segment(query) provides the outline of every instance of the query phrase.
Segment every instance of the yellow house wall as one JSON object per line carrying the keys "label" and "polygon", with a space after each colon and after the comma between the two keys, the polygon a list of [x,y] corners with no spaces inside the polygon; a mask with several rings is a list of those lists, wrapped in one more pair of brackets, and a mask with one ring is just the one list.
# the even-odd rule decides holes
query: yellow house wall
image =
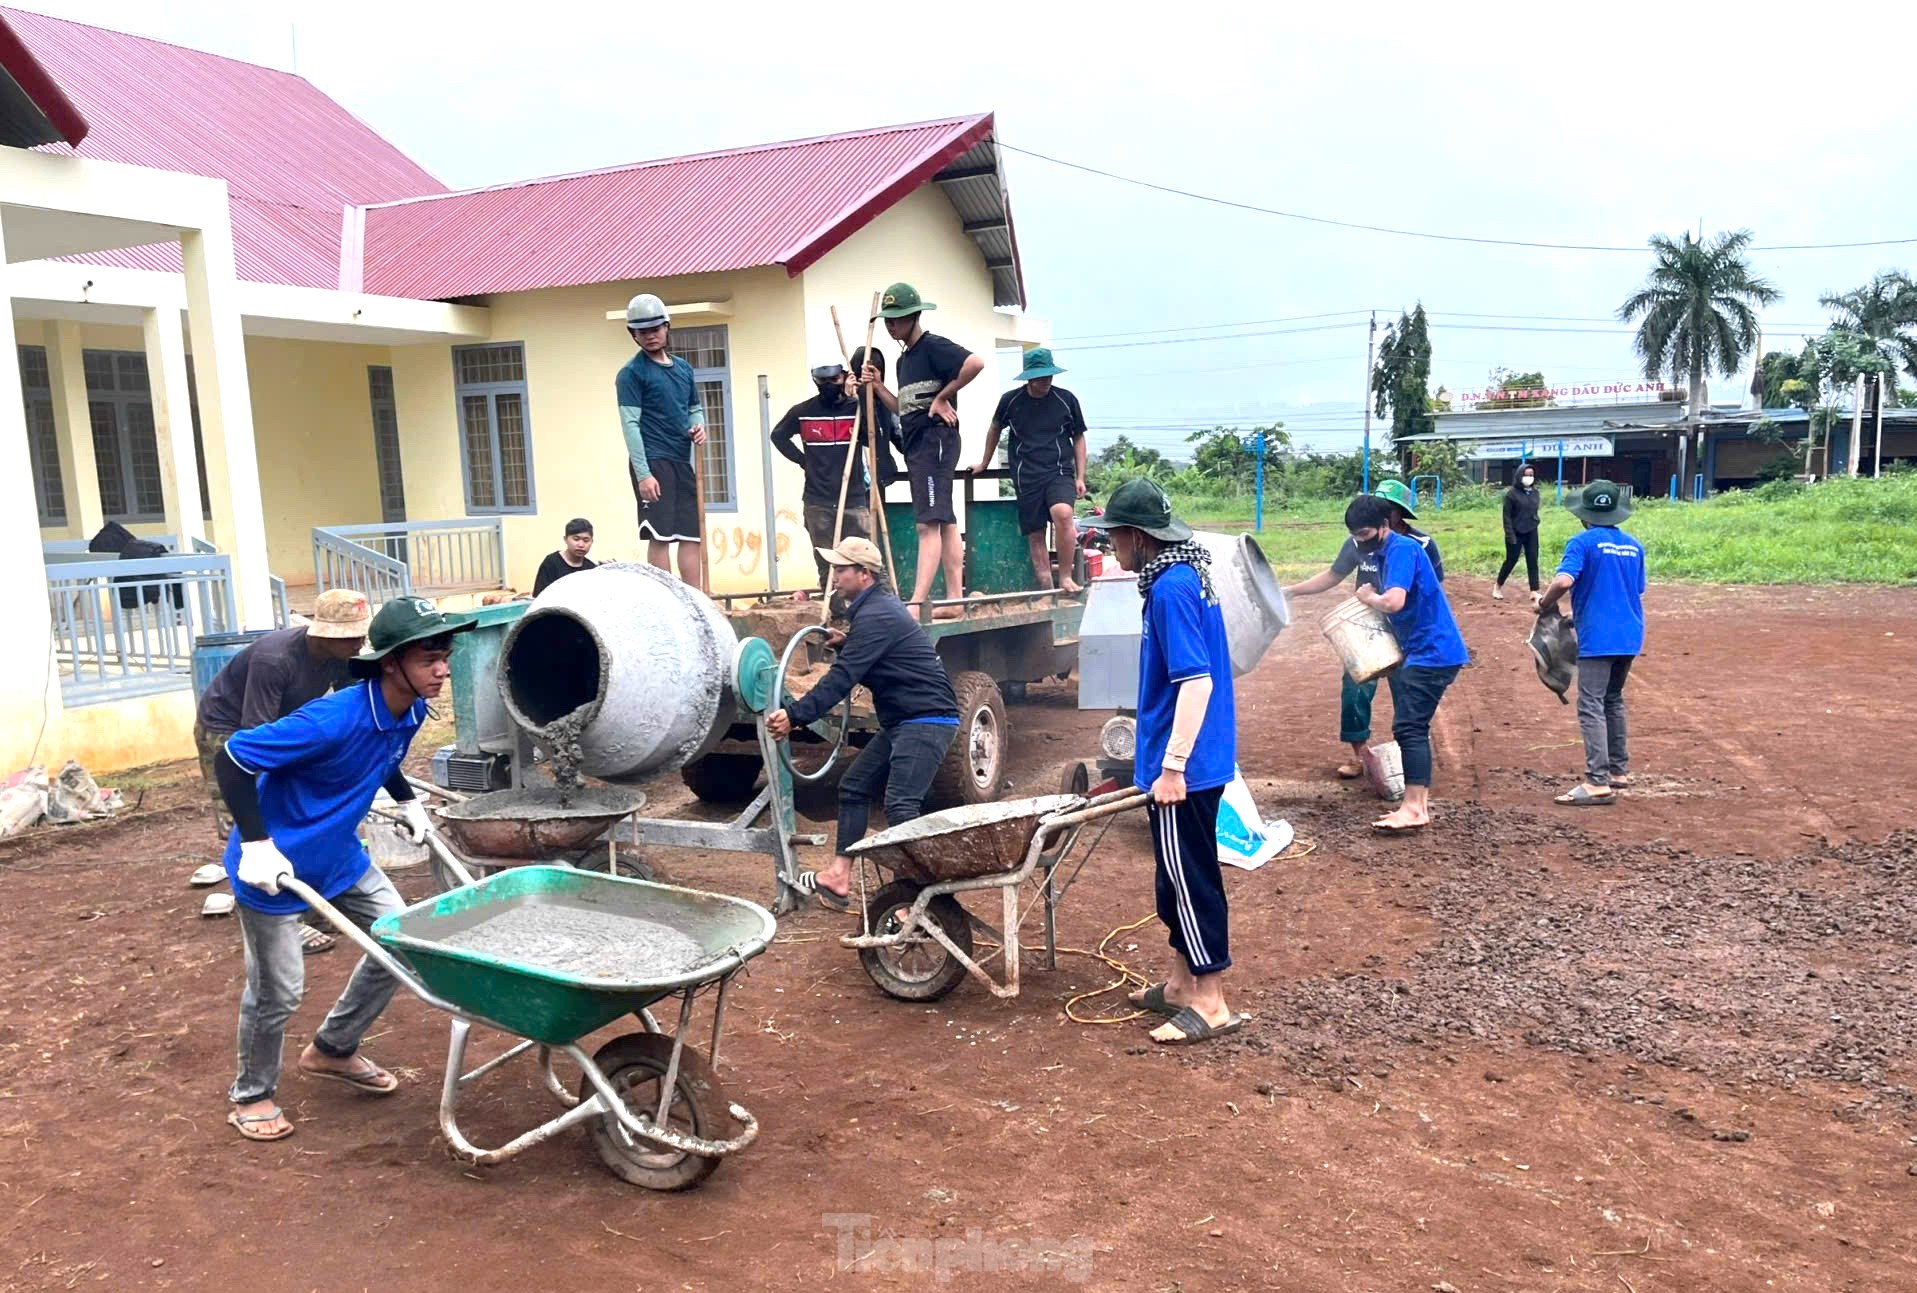
{"label": "yellow house wall", "polygon": [[[644,560],[614,393],[614,377],[634,348],[622,325],[605,317],[639,291],[655,292],[669,302],[730,300],[728,315],[681,315],[682,327],[722,324],[728,329],[735,508],[709,508],[707,530],[713,586],[723,592],[766,588],[763,481],[756,376],[806,370],[799,286],[778,268],[703,275],[504,295],[490,299],[494,341],[524,344],[536,514],[505,517],[508,583],[529,591],[539,560],[559,546],[564,521],[579,514],[595,524],[595,560]],[[423,520],[466,516],[450,346],[394,348],[392,355],[409,515]],[[782,530],[788,544],[802,543],[804,532]]]}
{"label": "yellow house wall", "polygon": [[[194,719],[193,696],[189,690],[68,709],[63,707],[56,687],[42,697],[29,686],[0,688],[0,766],[13,770],[25,766],[29,757],[55,771],[71,758],[97,774],[195,755],[191,732]],[[0,644],[0,669],[21,669],[19,676],[34,676],[45,667],[44,642]],[[34,755],[35,738],[40,729],[43,699],[47,702],[45,735]],[[11,660],[10,655],[28,656],[40,651],[38,658]]]}

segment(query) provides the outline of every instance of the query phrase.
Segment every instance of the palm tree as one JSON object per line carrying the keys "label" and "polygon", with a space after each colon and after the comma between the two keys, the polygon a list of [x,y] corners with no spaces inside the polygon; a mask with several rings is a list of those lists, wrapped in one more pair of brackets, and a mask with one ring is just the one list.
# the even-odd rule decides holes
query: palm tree
{"label": "palm tree", "polygon": [[[1757,307],[1777,302],[1782,294],[1764,279],[1752,275],[1744,253],[1752,234],[1742,229],[1703,241],[1686,232],[1676,242],[1659,233],[1648,240],[1655,259],[1645,284],[1617,309],[1619,319],[1639,324],[1633,345],[1643,360],[1646,380],[1653,380],[1668,369],[1674,381],[1688,379],[1691,424],[1695,427],[1703,411],[1703,380],[1711,369],[1729,378],[1758,345]],[[1679,476],[1685,476],[1685,438],[1679,433]]]}
{"label": "palm tree", "polygon": [[1869,339],[1868,347],[1884,359],[1891,373],[1893,390],[1895,367],[1900,360],[1913,377],[1917,377],[1917,283],[1902,271],[1885,271],[1875,276],[1870,283],[1848,292],[1822,295],[1819,303],[1837,313],[1837,327]]}

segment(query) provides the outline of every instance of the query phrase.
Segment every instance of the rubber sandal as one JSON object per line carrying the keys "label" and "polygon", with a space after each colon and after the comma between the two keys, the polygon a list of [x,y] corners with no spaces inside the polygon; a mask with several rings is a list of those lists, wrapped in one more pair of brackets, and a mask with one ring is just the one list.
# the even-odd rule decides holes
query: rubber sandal
{"label": "rubber sandal", "polygon": [[[389,1095],[399,1088],[398,1079],[370,1060],[366,1060],[367,1069],[346,1073],[316,1069],[300,1064],[296,1066],[303,1075],[317,1079],[336,1082],[372,1095]],[[390,1085],[380,1084],[383,1077]]]}
{"label": "rubber sandal", "polygon": [[1128,999],[1130,1005],[1137,1009],[1144,1010],[1167,1017],[1174,1017],[1185,1009],[1167,1000],[1165,994],[1166,983],[1161,982],[1147,986],[1140,999]]}
{"label": "rubber sandal", "polygon": [[1360,766],[1349,764],[1340,764],[1335,770],[1336,776],[1343,780],[1355,780],[1365,775],[1364,769]]}
{"label": "rubber sandal", "polygon": [[1181,1036],[1173,1039],[1152,1038],[1156,1044],[1171,1046],[1191,1045],[1217,1038],[1240,1030],[1246,1021],[1245,1015],[1232,1014],[1223,1024],[1212,1026],[1192,1007],[1184,1007],[1169,1018],[1168,1023],[1179,1030]]}
{"label": "rubber sandal", "polygon": [[838,913],[846,913],[851,910],[850,894],[842,895],[818,885],[818,871],[806,871],[799,875],[796,882],[798,889],[812,894],[823,909]]}
{"label": "rubber sandal", "polygon": [[1614,792],[1619,790],[1631,788],[1634,784],[1635,778],[1629,774],[1613,775],[1609,783]]}
{"label": "rubber sandal", "polygon": [[332,950],[337,940],[334,936],[314,926],[302,924],[301,931],[302,952],[307,955],[321,954]]}
{"label": "rubber sandal", "polygon": [[1617,799],[1615,792],[1607,795],[1594,795],[1581,783],[1571,791],[1555,797],[1553,802],[1560,805],[1571,806],[1608,806],[1614,804]]}
{"label": "rubber sandal", "polygon": [[230,1112],[226,1121],[245,1139],[257,1142],[270,1142],[284,1139],[294,1134],[295,1126],[290,1122],[280,1131],[268,1133],[254,1130],[259,1124],[268,1123],[284,1118],[284,1112],[276,1105],[269,1113],[246,1115],[235,1110]]}
{"label": "rubber sandal", "polygon": [[208,863],[196,869],[189,878],[189,883],[192,887],[203,888],[218,884],[226,879],[226,871],[221,863]]}
{"label": "rubber sandal", "polygon": [[230,916],[235,910],[236,902],[233,894],[225,892],[214,892],[208,894],[203,903],[200,914],[204,918],[214,918]]}

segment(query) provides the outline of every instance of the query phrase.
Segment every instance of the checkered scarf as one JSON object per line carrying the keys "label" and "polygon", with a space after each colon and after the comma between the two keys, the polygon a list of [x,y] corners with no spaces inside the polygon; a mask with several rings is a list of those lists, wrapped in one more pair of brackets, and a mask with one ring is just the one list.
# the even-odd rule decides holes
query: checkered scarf
{"label": "checkered scarf", "polygon": [[1162,575],[1178,564],[1186,564],[1192,567],[1199,581],[1202,596],[1206,604],[1215,605],[1218,601],[1209,573],[1211,561],[1210,553],[1193,539],[1163,547],[1140,571],[1138,581],[1141,597],[1148,597],[1152,584]]}

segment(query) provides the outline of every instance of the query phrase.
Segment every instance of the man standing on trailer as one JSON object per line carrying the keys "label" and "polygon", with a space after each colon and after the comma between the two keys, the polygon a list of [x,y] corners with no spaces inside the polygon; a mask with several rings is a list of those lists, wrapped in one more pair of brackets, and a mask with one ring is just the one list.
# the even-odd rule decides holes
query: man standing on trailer
{"label": "man standing on trailer", "polygon": [[881,731],[859,754],[841,780],[835,856],[827,868],[799,876],[800,887],[814,892],[821,905],[836,912],[850,910],[851,866],[849,847],[865,835],[872,800],[882,795],[888,825],[896,826],[921,816],[927,793],[958,731],[958,703],[951,680],[923,628],[881,581],[884,568],[878,548],[865,539],[849,538],[819,554],[832,568],[835,591],[847,600],[848,630],[829,639],[839,646],[837,658],[824,678],[807,695],[767,716],[767,729],[777,740],[830,714],[858,684],[866,686],[872,695]]}
{"label": "man standing on trailer", "polygon": [[1221,978],[1230,965],[1228,907],[1218,852],[1216,819],[1224,791],[1236,773],[1233,677],[1222,609],[1209,575],[1210,557],[1186,524],[1172,516],[1169,498],[1151,481],[1136,478],[1115,489],[1101,517],[1087,520],[1087,527],[1107,531],[1122,568],[1137,573],[1144,602],[1136,725],[1135,785],[1150,792],[1157,910],[1177,959],[1170,977],[1130,997],[1136,1007],[1169,1017],[1149,1035],[1163,1046],[1192,1044],[1239,1030],[1245,1019],[1227,1008]]}
{"label": "man standing on trailer", "polygon": [[675,543],[680,579],[701,588],[702,539],[694,449],[705,442],[704,412],[690,363],[670,353],[670,322],[667,308],[658,296],[647,293],[633,296],[626,310],[627,329],[639,350],[616,375],[616,394],[629,461],[629,470],[638,505],[640,537],[648,542],[648,561],[657,568],[670,571]]}
{"label": "man standing on trailer", "polygon": [[[874,538],[871,496],[863,452],[867,437],[861,403],[845,366],[836,356],[817,357],[810,371],[816,395],[789,408],[771,432],[772,446],[784,457],[801,466],[804,473],[803,502],[804,523],[813,547],[821,588],[830,591],[831,570],[823,555],[839,537]],[[891,461],[890,442],[898,421],[888,409],[878,407],[880,475]],[[843,535],[836,534],[841,487],[844,491]],[[864,347],[853,354],[853,363],[864,365]],[[883,373],[883,355],[874,354],[873,363]],[[848,452],[855,455],[849,479],[846,474]],[[835,614],[842,614],[843,606],[834,606]]]}
{"label": "man standing on trailer", "polygon": [[[872,385],[881,404],[898,415],[916,522],[918,546],[916,578],[911,602],[920,608],[930,600],[934,578],[944,570],[946,598],[955,600],[963,597],[963,551],[952,494],[953,480],[962,452],[956,405],[957,392],[984,370],[983,359],[946,338],[923,330],[921,312],[937,308],[908,283],[898,282],[883,291],[880,312],[889,335],[903,347],[897,366],[899,388],[896,395],[883,385],[883,372],[869,362],[861,372],[861,382]],[[963,611],[957,605],[936,609],[933,619],[959,618]]]}
{"label": "man standing on trailer", "polygon": [[[1056,556],[1059,588],[1070,595],[1082,591],[1073,576],[1077,544],[1075,503],[1086,494],[1086,422],[1075,394],[1055,384],[1054,378],[1065,371],[1055,364],[1051,350],[1040,346],[1028,352],[1018,378],[1025,386],[1005,392],[994,411],[978,472],[990,470],[1001,432],[1010,432],[1009,454],[1021,531],[1027,538],[1035,578],[1041,588],[1053,588],[1052,561]],[[1054,533],[1053,550],[1047,550],[1045,538],[1048,522]]]}

